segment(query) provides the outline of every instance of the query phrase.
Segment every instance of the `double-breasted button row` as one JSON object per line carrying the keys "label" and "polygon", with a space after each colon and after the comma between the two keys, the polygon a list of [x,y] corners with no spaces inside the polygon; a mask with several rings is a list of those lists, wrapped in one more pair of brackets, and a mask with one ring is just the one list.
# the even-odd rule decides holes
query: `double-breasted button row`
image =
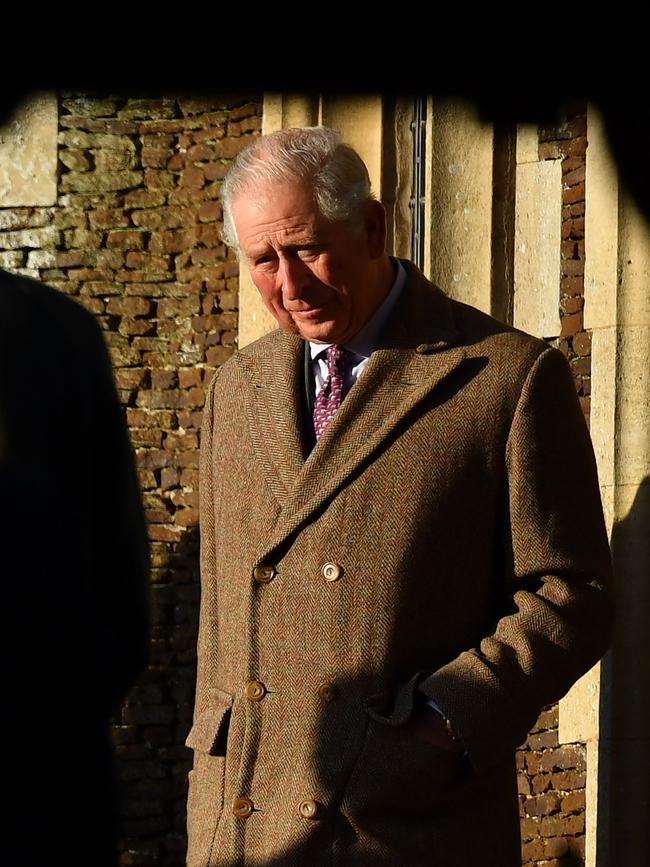
{"label": "double-breasted button row", "polygon": [[265,697],[267,690],[264,684],[260,681],[256,680],[252,680],[246,684],[245,691],[246,697],[251,701],[260,701]]}
{"label": "double-breasted button row", "polygon": [[[307,798],[298,804],[298,813],[303,818],[311,820],[320,818],[323,813],[323,806],[316,800],[312,798]],[[236,818],[247,819],[254,811],[254,805],[252,800],[247,797],[236,797],[232,803],[232,813]]]}
{"label": "double-breasted button row", "polygon": [[[266,564],[256,566],[253,570],[253,577],[256,582],[262,584],[267,584],[271,582],[278,573],[275,566]],[[321,574],[325,581],[330,582],[334,582],[340,579],[343,574],[343,568],[340,564],[333,562],[326,562],[321,568]]]}
{"label": "double-breasted button row", "polygon": [[[267,695],[268,691],[266,685],[262,682],[258,680],[251,680],[246,685],[244,690],[246,698],[250,701],[259,702]],[[317,693],[324,701],[329,702],[335,700],[338,695],[338,690],[335,683],[329,682],[322,682],[317,689]]]}

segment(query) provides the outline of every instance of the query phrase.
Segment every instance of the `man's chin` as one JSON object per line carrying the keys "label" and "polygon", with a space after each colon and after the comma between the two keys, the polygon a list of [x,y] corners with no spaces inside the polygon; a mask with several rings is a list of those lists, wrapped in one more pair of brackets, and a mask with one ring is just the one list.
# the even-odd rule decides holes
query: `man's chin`
{"label": "man's chin", "polygon": [[279,319],[278,324],[283,330],[301,337],[305,340],[317,343],[329,344],[335,341],[328,336],[326,328],[322,328],[312,325],[306,327],[302,324],[298,325],[293,320]]}
{"label": "man's chin", "polygon": [[326,322],[320,323],[312,322],[310,323],[302,323],[296,324],[297,331],[303,338],[303,339],[317,343],[330,344],[336,342],[336,330],[332,322]]}

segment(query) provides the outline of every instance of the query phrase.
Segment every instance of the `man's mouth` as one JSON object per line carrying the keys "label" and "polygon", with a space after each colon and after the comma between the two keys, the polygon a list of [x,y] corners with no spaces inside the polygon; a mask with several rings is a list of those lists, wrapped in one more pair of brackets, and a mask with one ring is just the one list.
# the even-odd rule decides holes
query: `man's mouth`
{"label": "man's mouth", "polygon": [[318,317],[322,309],[323,308],[313,308],[303,311],[298,311],[292,315],[302,318],[309,319]]}
{"label": "man's mouth", "polygon": [[323,306],[310,308],[301,310],[289,311],[291,316],[295,318],[310,320],[311,319],[316,319],[320,317],[326,305]]}

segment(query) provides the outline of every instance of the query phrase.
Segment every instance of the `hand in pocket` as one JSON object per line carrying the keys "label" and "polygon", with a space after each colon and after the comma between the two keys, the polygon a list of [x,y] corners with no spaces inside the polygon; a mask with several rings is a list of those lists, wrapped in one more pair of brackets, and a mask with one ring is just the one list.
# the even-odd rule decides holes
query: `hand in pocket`
{"label": "hand in pocket", "polygon": [[459,753],[463,751],[463,746],[448,733],[444,717],[430,705],[424,702],[416,702],[411,716],[405,727],[408,733],[437,747],[446,751]]}

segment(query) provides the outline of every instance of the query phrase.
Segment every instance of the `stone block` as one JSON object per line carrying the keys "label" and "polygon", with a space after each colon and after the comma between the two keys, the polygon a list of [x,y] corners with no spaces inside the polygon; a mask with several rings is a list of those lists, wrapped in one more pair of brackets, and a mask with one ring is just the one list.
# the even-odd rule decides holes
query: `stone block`
{"label": "stone block", "polygon": [[599,663],[594,666],[574,684],[570,691],[562,698],[559,704],[559,735],[560,743],[567,743],[584,742],[599,736],[600,668]]}
{"label": "stone block", "polygon": [[157,99],[148,98],[138,99],[129,99],[126,105],[117,112],[118,117],[122,119],[136,120],[143,119],[149,120],[154,119],[165,119],[174,118],[176,111],[176,99],[172,97],[164,97]]}
{"label": "stone block", "polygon": [[13,250],[7,251],[0,252],[0,267],[9,270],[18,269],[24,265],[25,257],[25,253],[21,250]]}
{"label": "stone block", "polygon": [[50,226],[39,228],[33,228],[16,231],[0,232],[0,249],[9,250],[14,250],[26,247],[40,249],[48,247],[55,247],[59,245],[61,237],[61,233],[57,228]]}
{"label": "stone block", "polygon": [[55,251],[51,250],[31,250],[27,256],[27,267],[37,269],[55,268],[57,262],[57,255]]}
{"label": "stone block", "polygon": [[517,164],[538,162],[539,158],[538,150],[539,142],[538,128],[536,124],[518,124],[517,128],[516,151],[516,160]]}
{"label": "stone block", "polygon": [[119,134],[91,133],[79,130],[68,130],[59,133],[58,140],[62,146],[81,149],[114,150],[120,150],[135,151],[136,147],[133,139],[127,135]]}
{"label": "stone block", "polygon": [[64,148],[59,151],[59,159],[62,164],[71,171],[80,172],[85,172],[91,170],[93,166],[87,152],[79,149],[71,148]]}
{"label": "stone block", "polygon": [[118,171],[131,170],[137,167],[138,162],[136,152],[125,149],[97,149],[94,154],[95,164],[95,168],[97,172],[114,172]]}
{"label": "stone block", "polygon": [[150,147],[142,149],[141,156],[141,163],[143,167],[148,168],[172,169],[177,167],[172,162],[174,157],[172,151],[168,148]]}
{"label": "stone block", "polygon": [[190,227],[196,225],[196,214],[192,209],[178,206],[173,206],[169,207],[148,210],[134,210],[131,214],[131,218],[134,224],[139,227],[151,230],[164,230],[185,227]]}
{"label": "stone block", "polygon": [[61,177],[60,188],[66,192],[97,192],[132,189],[141,185],[143,178],[142,171],[133,171],[123,170],[102,172],[96,171],[83,173],[77,172],[69,172]]}
{"label": "stone block", "polygon": [[144,247],[144,233],[140,230],[126,229],[128,230],[109,231],[106,235],[106,245],[109,249],[126,250],[142,250]]}
{"label": "stone block", "polygon": [[0,231],[8,231],[40,227],[52,224],[58,226],[56,222],[59,213],[53,209],[47,208],[11,208],[13,209],[0,210]]}
{"label": "stone block", "polygon": [[551,161],[518,165],[515,222],[514,307],[514,325],[540,337],[554,337],[560,334],[560,324],[558,306],[560,263],[561,223],[561,167],[559,163]]}
{"label": "stone block", "polygon": [[58,119],[57,96],[51,92],[38,92],[30,95],[16,107],[11,118],[6,119],[0,138],[0,208],[22,206],[55,205],[57,197],[57,135]]}
{"label": "stone block", "polygon": [[91,211],[88,216],[88,221],[91,229],[111,229],[128,227],[130,224],[128,214],[122,209],[102,209]]}
{"label": "stone block", "polygon": [[107,117],[114,116],[121,101],[117,98],[95,98],[83,96],[83,97],[68,98],[61,100],[61,105],[73,114],[84,115],[91,117]]}
{"label": "stone block", "polygon": [[143,190],[137,190],[124,195],[124,207],[127,209],[152,208],[157,208],[164,205],[166,200],[164,192],[160,191],[156,192]]}

